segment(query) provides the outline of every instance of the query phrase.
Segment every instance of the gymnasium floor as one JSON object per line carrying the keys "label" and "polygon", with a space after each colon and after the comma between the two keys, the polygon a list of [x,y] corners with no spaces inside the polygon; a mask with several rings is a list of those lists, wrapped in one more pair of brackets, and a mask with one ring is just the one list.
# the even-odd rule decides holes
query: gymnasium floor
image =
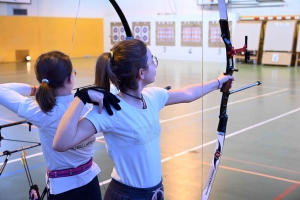
{"label": "gymnasium floor", "polygon": [[[233,89],[258,81],[262,81],[262,85],[231,95],[229,99],[228,114],[227,136],[221,161],[209,200],[300,200],[300,149],[299,145],[300,137],[300,69],[292,67],[274,66],[265,66],[235,63],[240,72],[234,74],[236,79]],[[161,139],[161,150],[165,196],[165,200],[193,200],[200,199],[210,165],[216,141],[219,110],[221,95],[220,91],[215,91],[201,99],[191,103],[165,107],[160,114],[162,130]],[[169,85],[175,88],[215,78],[225,69],[225,63],[204,63],[192,61],[159,60],[155,86],[162,87]],[[28,199],[29,186],[24,169],[20,161],[20,152],[12,154],[0,178],[0,199],[6,199],[15,200]],[[0,83],[13,82],[22,82],[30,84],[37,84],[34,74],[33,63],[29,63],[0,63]],[[100,177],[102,194],[104,194],[110,178],[111,169],[113,165],[106,154],[105,143],[102,134],[97,134],[98,139],[95,146],[95,154],[94,159],[101,169]],[[45,185],[44,175],[46,168],[40,146],[27,150],[27,160],[34,183],[38,185],[41,193]],[[75,87],[92,84],[96,58],[71,59],[77,71]],[[39,142],[38,130],[34,127],[30,133],[26,124],[1,129],[4,138],[32,141]],[[0,105],[0,125],[22,120],[10,111]],[[0,152],[7,150],[14,150],[31,144],[3,140]],[[1,156],[0,164],[2,167],[5,156]]]}

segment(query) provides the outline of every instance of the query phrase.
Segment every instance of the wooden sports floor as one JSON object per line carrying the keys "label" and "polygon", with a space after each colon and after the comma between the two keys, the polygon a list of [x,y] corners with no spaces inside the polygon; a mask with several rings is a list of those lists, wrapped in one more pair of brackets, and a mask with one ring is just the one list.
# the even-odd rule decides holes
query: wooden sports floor
{"label": "wooden sports floor", "polygon": [[[211,193],[210,200],[300,200],[300,69],[296,67],[269,66],[235,63],[240,72],[234,74],[236,80],[233,85],[233,89],[259,81],[263,84],[229,96],[227,133],[223,153],[216,178]],[[163,179],[166,200],[199,200],[205,183],[216,143],[219,110],[221,95],[220,91],[214,91],[203,98],[191,103],[165,107],[160,114],[162,131],[161,136],[161,152],[163,171]],[[152,86],[163,87],[170,85],[175,88],[216,78],[225,68],[225,63],[204,63],[192,61],[159,60],[156,81]],[[0,200],[19,200],[28,199],[29,186],[23,166],[20,160],[20,152],[12,154],[0,177]],[[0,83],[19,82],[37,85],[34,73],[33,62],[25,63],[0,63]],[[99,165],[102,171],[99,176],[101,183],[101,190],[103,196],[110,180],[110,176],[113,165],[106,152],[103,136],[99,132],[95,148],[94,161]],[[27,159],[33,183],[38,185],[41,193],[45,185],[45,173],[46,167],[40,146],[27,150]],[[71,59],[77,71],[75,87],[88,85],[93,83],[96,58]],[[31,132],[28,131],[28,125],[24,124],[1,129],[3,138],[39,142],[38,129],[33,127]],[[0,125],[22,120],[15,114],[0,105]],[[32,143],[3,140],[0,152],[7,150],[13,151],[23,146],[33,145]],[[6,156],[1,156],[0,161],[1,167]]]}

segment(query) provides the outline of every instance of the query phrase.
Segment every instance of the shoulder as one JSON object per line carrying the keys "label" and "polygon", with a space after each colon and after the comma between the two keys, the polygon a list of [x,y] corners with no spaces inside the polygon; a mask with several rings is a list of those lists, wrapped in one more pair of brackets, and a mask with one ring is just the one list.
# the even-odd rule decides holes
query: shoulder
{"label": "shoulder", "polygon": [[167,101],[169,97],[169,95],[166,89],[157,87],[148,87],[144,89],[142,93],[147,102],[148,101],[156,102],[155,105],[156,103],[158,107],[161,108],[164,106]]}
{"label": "shoulder", "polygon": [[143,91],[143,93],[142,91],[143,95],[155,96],[156,95],[162,95],[167,94],[167,90],[163,88],[155,87],[146,87]]}

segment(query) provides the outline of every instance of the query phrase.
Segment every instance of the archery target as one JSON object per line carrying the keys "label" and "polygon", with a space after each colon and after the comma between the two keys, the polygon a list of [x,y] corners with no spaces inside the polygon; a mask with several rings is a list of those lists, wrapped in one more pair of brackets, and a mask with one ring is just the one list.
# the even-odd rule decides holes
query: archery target
{"label": "archery target", "polygon": [[156,22],[156,45],[161,46],[175,46],[175,22]]}
{"label": "archery target", "polygon": [[148,34],[149,29],[148,26],[142,26],[142,34]]}
{"label": "archery target", "polygon": [[183,36],[183,41],[186,42],[191,42],[191,33],[192,35],[191,27],[184,27],[183,30],[183,34],[182,38]]}
{"label": "archery target", "polygon": [[220,38],[221,32],[219,27],[213,27],[211,28],[210,29],[210,42],[214,42],[213,43],[217,42],[221,42],[221,36]]}
{"label": "archery target", "polygon": [[125,30],[123,26],[120,26],[120,32],[119,30],[120,36],[120,41],[122,41],[126,39],[126,34]]}
{"label": "archery target", "polygon": [[119,40],[119,27],[117,26],[112,26],[112,41],[114,42],[118,42]]}
{"label": "archery target", "polygon": [[145,44],[150,45],[150,22],[134,22],[132,23],[133,37],[136,39],[138,39],[144,42]]}
{"label": "archery target", "polygon": [[165,27],[159,27],[157,33],[157,39],[161,42],[165,41]]}
{"label": "archery target", "polygon": [[166,27],[165,30],[165,41],[172,42],[170,41],[174,41],[174,28],[172,27]]}
{"label": "archery target", "polygon": [[141,37],[141,26],[135,26],[134,29],[134,37],[135,39],[139,39],[140,41]]}
{"label": "archery target", "polygon": [[192,27],[192,32],[191,30],[192,35],[191,33],[192,41],[193,42],[200,42],[201,40],[201,28],[199,27]]}
{"label": "archery target", "polygon": [[142,41],[146,43],[149,42],[149,39],[147,35],[143,35],[142,40]]}
{"label": "archery target", "polygon": [[142,34],[141,33],[141,26],[135,26],[134,29],[134,33],[138,35]]}
{"label": "archery target", "polygon": [[[202,32],[201,34],[202,28],[202,22],[196,21],[188,21],[186,22],[181,22],[181,46],[188,46],[193,47],[191,46],[197,47],[202,46]],[[189,53],[191,53],[190,51]]]}
{"label": "archery target", "polygon": [[141,31],[142,35],[142,41],[146,43],[149,42],[149,27],[147,26],[142,26],[142,33]]}

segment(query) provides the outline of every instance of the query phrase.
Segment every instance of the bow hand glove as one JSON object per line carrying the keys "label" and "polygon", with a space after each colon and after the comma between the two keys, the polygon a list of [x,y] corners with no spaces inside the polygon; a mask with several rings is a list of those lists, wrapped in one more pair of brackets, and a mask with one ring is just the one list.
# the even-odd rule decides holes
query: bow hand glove
{"label": "bow hand glove", "polygon": [[104,88],[100,87],[87,87],[89,88],[84,88],[80,90],[78,88],[74,96],[75,97],[77,96],[84,104],[89,103],[91,103],[95,105],[99,105],[99,103],[95,102],[93,102],[90,98],[89,93],[88,95],[88,90],[92,90],[100,92],[104,95],[103,102],[103,104],[107,111],[109,115],[113,116],[113,110],[112,112],[111,106],[113,106],[117,111],[121,110],[121,108],[119,104],[120,100],[113,94],[105,90]]}

